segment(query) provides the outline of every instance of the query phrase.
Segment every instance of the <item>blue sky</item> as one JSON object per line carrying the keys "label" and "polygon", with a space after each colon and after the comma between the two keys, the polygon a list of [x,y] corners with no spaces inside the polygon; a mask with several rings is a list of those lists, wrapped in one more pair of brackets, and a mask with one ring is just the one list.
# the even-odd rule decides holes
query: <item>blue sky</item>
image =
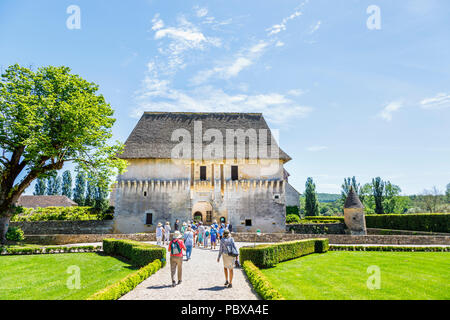
{"label": "blue sky", "polygon": [[[378,176],[399,185],[405,194],[419,193],[435,185],[442,191],[450,180],[450,3],[446,0],[387,1],[383,0],[237,1],[139,1],[76,1],[0,0],[0,67],[4,69],[15,62],[25,66],[66,65],[75,73],[100,85],[101,91],[116,111],[115,139],[124,142],[143,111],[188,111],[263,112],[272,129],[280,129],[280,145],[294,159],[285,166],[291,175],[290,181],[299,191],[303,191],[306,177],[313,176],[319,192],[339,192],[344,177],[355,175],[363,184]],[[66,24],[69,5],[77,5],[81,11],[81,29],[69,29]],[[380,10],[381,30],[369,30],[366,23],[371,15],[366,9],[375,4]]]}

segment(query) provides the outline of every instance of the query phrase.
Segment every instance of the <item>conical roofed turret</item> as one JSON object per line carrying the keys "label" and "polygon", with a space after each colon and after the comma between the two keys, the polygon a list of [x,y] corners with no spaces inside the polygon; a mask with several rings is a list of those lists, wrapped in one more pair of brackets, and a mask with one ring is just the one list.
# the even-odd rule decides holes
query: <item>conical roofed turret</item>
{"label": "conical roofed turret", "polygon": [[359,198],[359,197],[355,191],[352,186],[351,187],[344,205],[344,209],[355,208],[364,208],[364,207]]}

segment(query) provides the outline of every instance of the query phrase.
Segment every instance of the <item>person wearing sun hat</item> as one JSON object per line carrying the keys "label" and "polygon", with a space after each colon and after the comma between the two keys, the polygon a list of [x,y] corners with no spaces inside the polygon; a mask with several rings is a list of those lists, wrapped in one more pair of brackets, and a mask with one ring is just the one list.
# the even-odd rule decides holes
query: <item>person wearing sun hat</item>
{"label": "person wearing sun hat", "polygon": [[219,255],[216,262],[219,262],[222,255],[223,259],[223,262],[225,278],[226,282],[225,281],[225,286],[232,289],[233,274],[233,270],[237,256],[239,254],[233,239],[230,235],[228,228],[223,231],[223,238],[220,243]]}
{"label": "person wearing sun hat", "polygon": [[161,245],[162,243],[163,235],[165,231],[162,225],[162,223],[158,223],[156,230],[156,237],[157,245]]}
{"label": "person wearing sun hat", "polygon": [[168,250],[170,253],[170,267],[171,271],[172,287],[175,287],[177,283],[175,280],[175,274],[177,271],[178,280],[178,284],[181,284],[182,280],[182,272],[183,254],[183,250],[187,251],[182,238],[182,234],[177,229],[174,233],[173,240],[169,243]]}

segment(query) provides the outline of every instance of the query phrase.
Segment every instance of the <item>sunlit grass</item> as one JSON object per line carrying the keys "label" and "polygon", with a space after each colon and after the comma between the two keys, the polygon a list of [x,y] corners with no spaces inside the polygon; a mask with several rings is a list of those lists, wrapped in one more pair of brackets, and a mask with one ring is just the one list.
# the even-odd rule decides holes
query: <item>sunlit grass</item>
{"label": "sunlit grass", "polygon": [[[279,264],[274,268],[262,270],[272,283],[282,294],[285,298],[293,300],[330,300],[341,300],[354,299],[358,300],[385,299],[395,300],[400,299],[410,300],[421,299],[450,299],[450,253],[444,252],[329,252],[324,254],[315,254]],[[367,273],[367,268],[374,265],[380,267],[381,283],[380,289],[370,290],[367,285],[367,281],[371,274]]]}
{"label": "sunlit grass", "polygon": [[[101,289],[121,279],[135,270],[128,262],[122,261],[116,258],[95,253],[71,253],[65,254],[26,255],[8,256],[0,256],[0,300],[75,300],[84,299]],[[81,289],[69,289],[67,285],[67,280],[72,274],[67,273],[68,267],[77,265],[80,269],[81,283]]]}

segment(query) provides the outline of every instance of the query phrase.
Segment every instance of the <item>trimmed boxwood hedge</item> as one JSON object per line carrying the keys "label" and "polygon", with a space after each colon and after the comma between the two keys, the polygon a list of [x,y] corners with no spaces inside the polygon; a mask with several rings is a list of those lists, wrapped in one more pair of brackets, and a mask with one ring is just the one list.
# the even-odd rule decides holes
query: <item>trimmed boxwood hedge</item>
{"label": "trimmed boxwood hedge", "polygon": [[255,246],[244,247],[240,248],[240,256],[241,264],[248,260],[253,262],[257,267],[264,268],[272,267],[281,262],[297,258],[313,253],[322,253],[328,250],[329,243],[328,239],[309,239],[307,240],[293,241],[274,244],[266,244]]}
{"label": "trimmed boxwood hedge", "polygon": [[251,261],[248,260],[243,263],[243,268],[250,282],[255,290],[262,299],[267,300],[285,300],[279,291],[275,289],[265,275],[261,272],[259,268],[254,265]]}
{"label": "trimmed boxwood hedge", "polygon": [[450,247],[418,247],[396,246],[351,246],[331,245],[329,249],[331,251],[380,251],[403,252],[450,252]]}
{"label": "trimmed boxwood hedge", "polygon": [[367,228],[375,228],[386,229],[403,230],[437,232],[450,233],[450,214],[445,214],[439,213],[437,214],[399,214],[367,215],[365,216]]}
{"label": "trimmed boxwood hedge", "polygon": [[315,222],[319,223],[324,222],[329,223],[342,222],[343,224],[344,220],[344,217],[342,216],[306,216],[305,215],[304,220],[310,220],[311,222]]}
{"label": "trimmed boxwood hedge", "polygon": [[154,261],[143,267],[137,271],[127,276],[114,284],[103,289],[89,297],[87,300],[116,300],[120,298],[120,297],[134,289],[136,286],[156,272],[163,266],[162,262],[159,260],[154,260]]}
{"label": "trimmed boxwood hedge", "polygon": [[87,246],[55,247],[29,248],[31,247],[17,248],[5,247],[0,248],[0,254],[5,255],[16,255],[39,254],[45,254],[68,253],[91,252],[101,251],[101,246],[95,246],[89,245]]}
{"label": "trimmed boxwood hedge", "polygon": [[161,261],[163,266],[165,265],[166,261],[166,249],[160,246],[138,242],[138,241],[127,240],[107,239],[103,239],[103,249],[106,254],[111,255],[117,255],[129,259],[133,265],[141,267],[145,266],[150,263],[158,259]]}

